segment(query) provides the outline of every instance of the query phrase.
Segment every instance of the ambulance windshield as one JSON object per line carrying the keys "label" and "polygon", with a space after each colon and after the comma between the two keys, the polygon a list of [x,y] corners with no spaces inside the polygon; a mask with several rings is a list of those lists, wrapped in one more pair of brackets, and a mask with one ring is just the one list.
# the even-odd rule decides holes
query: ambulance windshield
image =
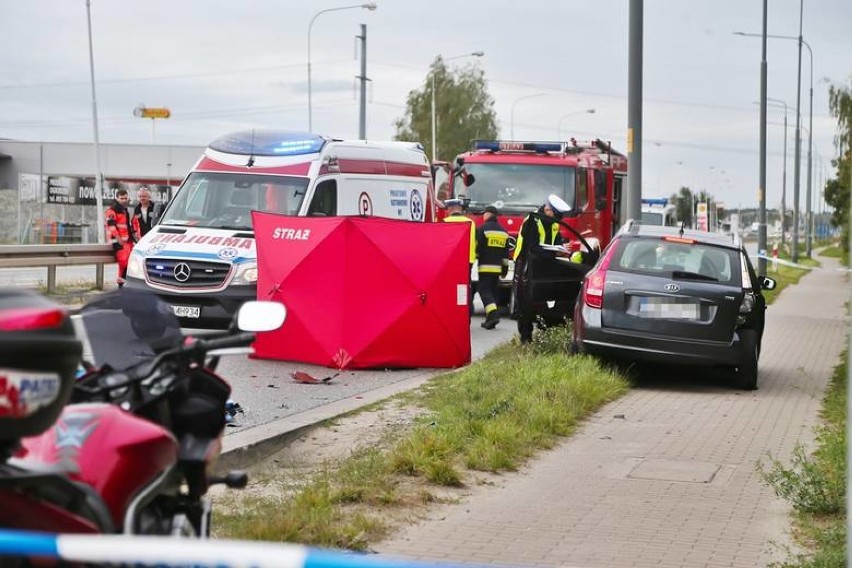
{"label": "ambulance windshield", "polygon": [[226,173],[194,172],[189,175],[163,214],[160,225],[180,225],[237,230],[252,230],[251,210],[257,210],[297,216],[305,195],[308,182],[307,178],[299,177]]}
{"label": "ambulance windshield", "polygon": [[468,210],[472,212],[481,212],[488,205],[502,203],[501,210],[505,212],[518,212],[533,211],[542,205],[550,194],[556,194],[570,204],[575,203],[575,167],[495,163],[467,163],[464,168],[468,174],[472,174],[473,182],[466,187],[458,175],[454,181],[454,191],[457,196],[462,194],[469,199]]}

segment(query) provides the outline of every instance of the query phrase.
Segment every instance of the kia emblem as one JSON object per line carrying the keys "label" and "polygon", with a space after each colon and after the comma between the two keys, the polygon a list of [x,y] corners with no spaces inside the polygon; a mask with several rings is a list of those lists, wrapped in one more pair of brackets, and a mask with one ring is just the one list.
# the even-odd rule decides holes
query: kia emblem
{"label": "kia emblem", "polygon": [[674,293],[678,292],[681,289],[679,285],[674,283],[667,283],[664,287],[664,288],[667,292]]}
{"label": "kia emblem", "polygon": [[185,262],[181,262],[176,265],[173,271],[174,276],[176,281],[183,283],[188,281],[191,275],[191,269],[189,265]]}

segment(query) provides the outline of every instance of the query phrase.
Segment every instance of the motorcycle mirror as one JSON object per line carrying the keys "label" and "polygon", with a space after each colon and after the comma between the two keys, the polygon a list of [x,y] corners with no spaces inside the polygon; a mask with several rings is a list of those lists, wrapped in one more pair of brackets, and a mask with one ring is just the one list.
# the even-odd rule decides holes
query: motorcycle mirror
{"label": "motorcycle mirror", "polygon": [[266,301],[247,301],[241,307],[237,315],[237,326],[240,330],[254,332],[271,331],[279,328],[284,322],[286,318],[286,307],[282,304],[278,302]]}

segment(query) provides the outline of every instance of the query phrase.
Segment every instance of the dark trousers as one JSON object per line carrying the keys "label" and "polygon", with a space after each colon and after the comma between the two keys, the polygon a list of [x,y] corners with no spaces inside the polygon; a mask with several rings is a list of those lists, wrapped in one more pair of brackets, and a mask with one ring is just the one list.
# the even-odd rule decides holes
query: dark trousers
{"label": "dark trousers", "polygon": [[498,294],[500,277],[499,273],[483,272],[478,272],[478,291],[487,315],[491,312],[497,309]]}

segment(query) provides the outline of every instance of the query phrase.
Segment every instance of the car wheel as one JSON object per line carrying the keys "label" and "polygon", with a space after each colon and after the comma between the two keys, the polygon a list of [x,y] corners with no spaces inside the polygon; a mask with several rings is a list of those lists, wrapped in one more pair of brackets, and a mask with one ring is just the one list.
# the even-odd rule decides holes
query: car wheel
{"label": "car wheel", "polygon": [[568,346],[567,351],[570,356],[574,356],[580,354],[580,350],[578,345],[574,339],[573,338],[568,342]]}
{"label": "car wheel", "polygon": [[740,333],[743,350],[745,354],[743,363],[735,368],[734,375],[734,387],[744,390],[755,390],[757,387],[758,371],[759,345],[757,338],[757,334],[755,330],[742,330]]}

